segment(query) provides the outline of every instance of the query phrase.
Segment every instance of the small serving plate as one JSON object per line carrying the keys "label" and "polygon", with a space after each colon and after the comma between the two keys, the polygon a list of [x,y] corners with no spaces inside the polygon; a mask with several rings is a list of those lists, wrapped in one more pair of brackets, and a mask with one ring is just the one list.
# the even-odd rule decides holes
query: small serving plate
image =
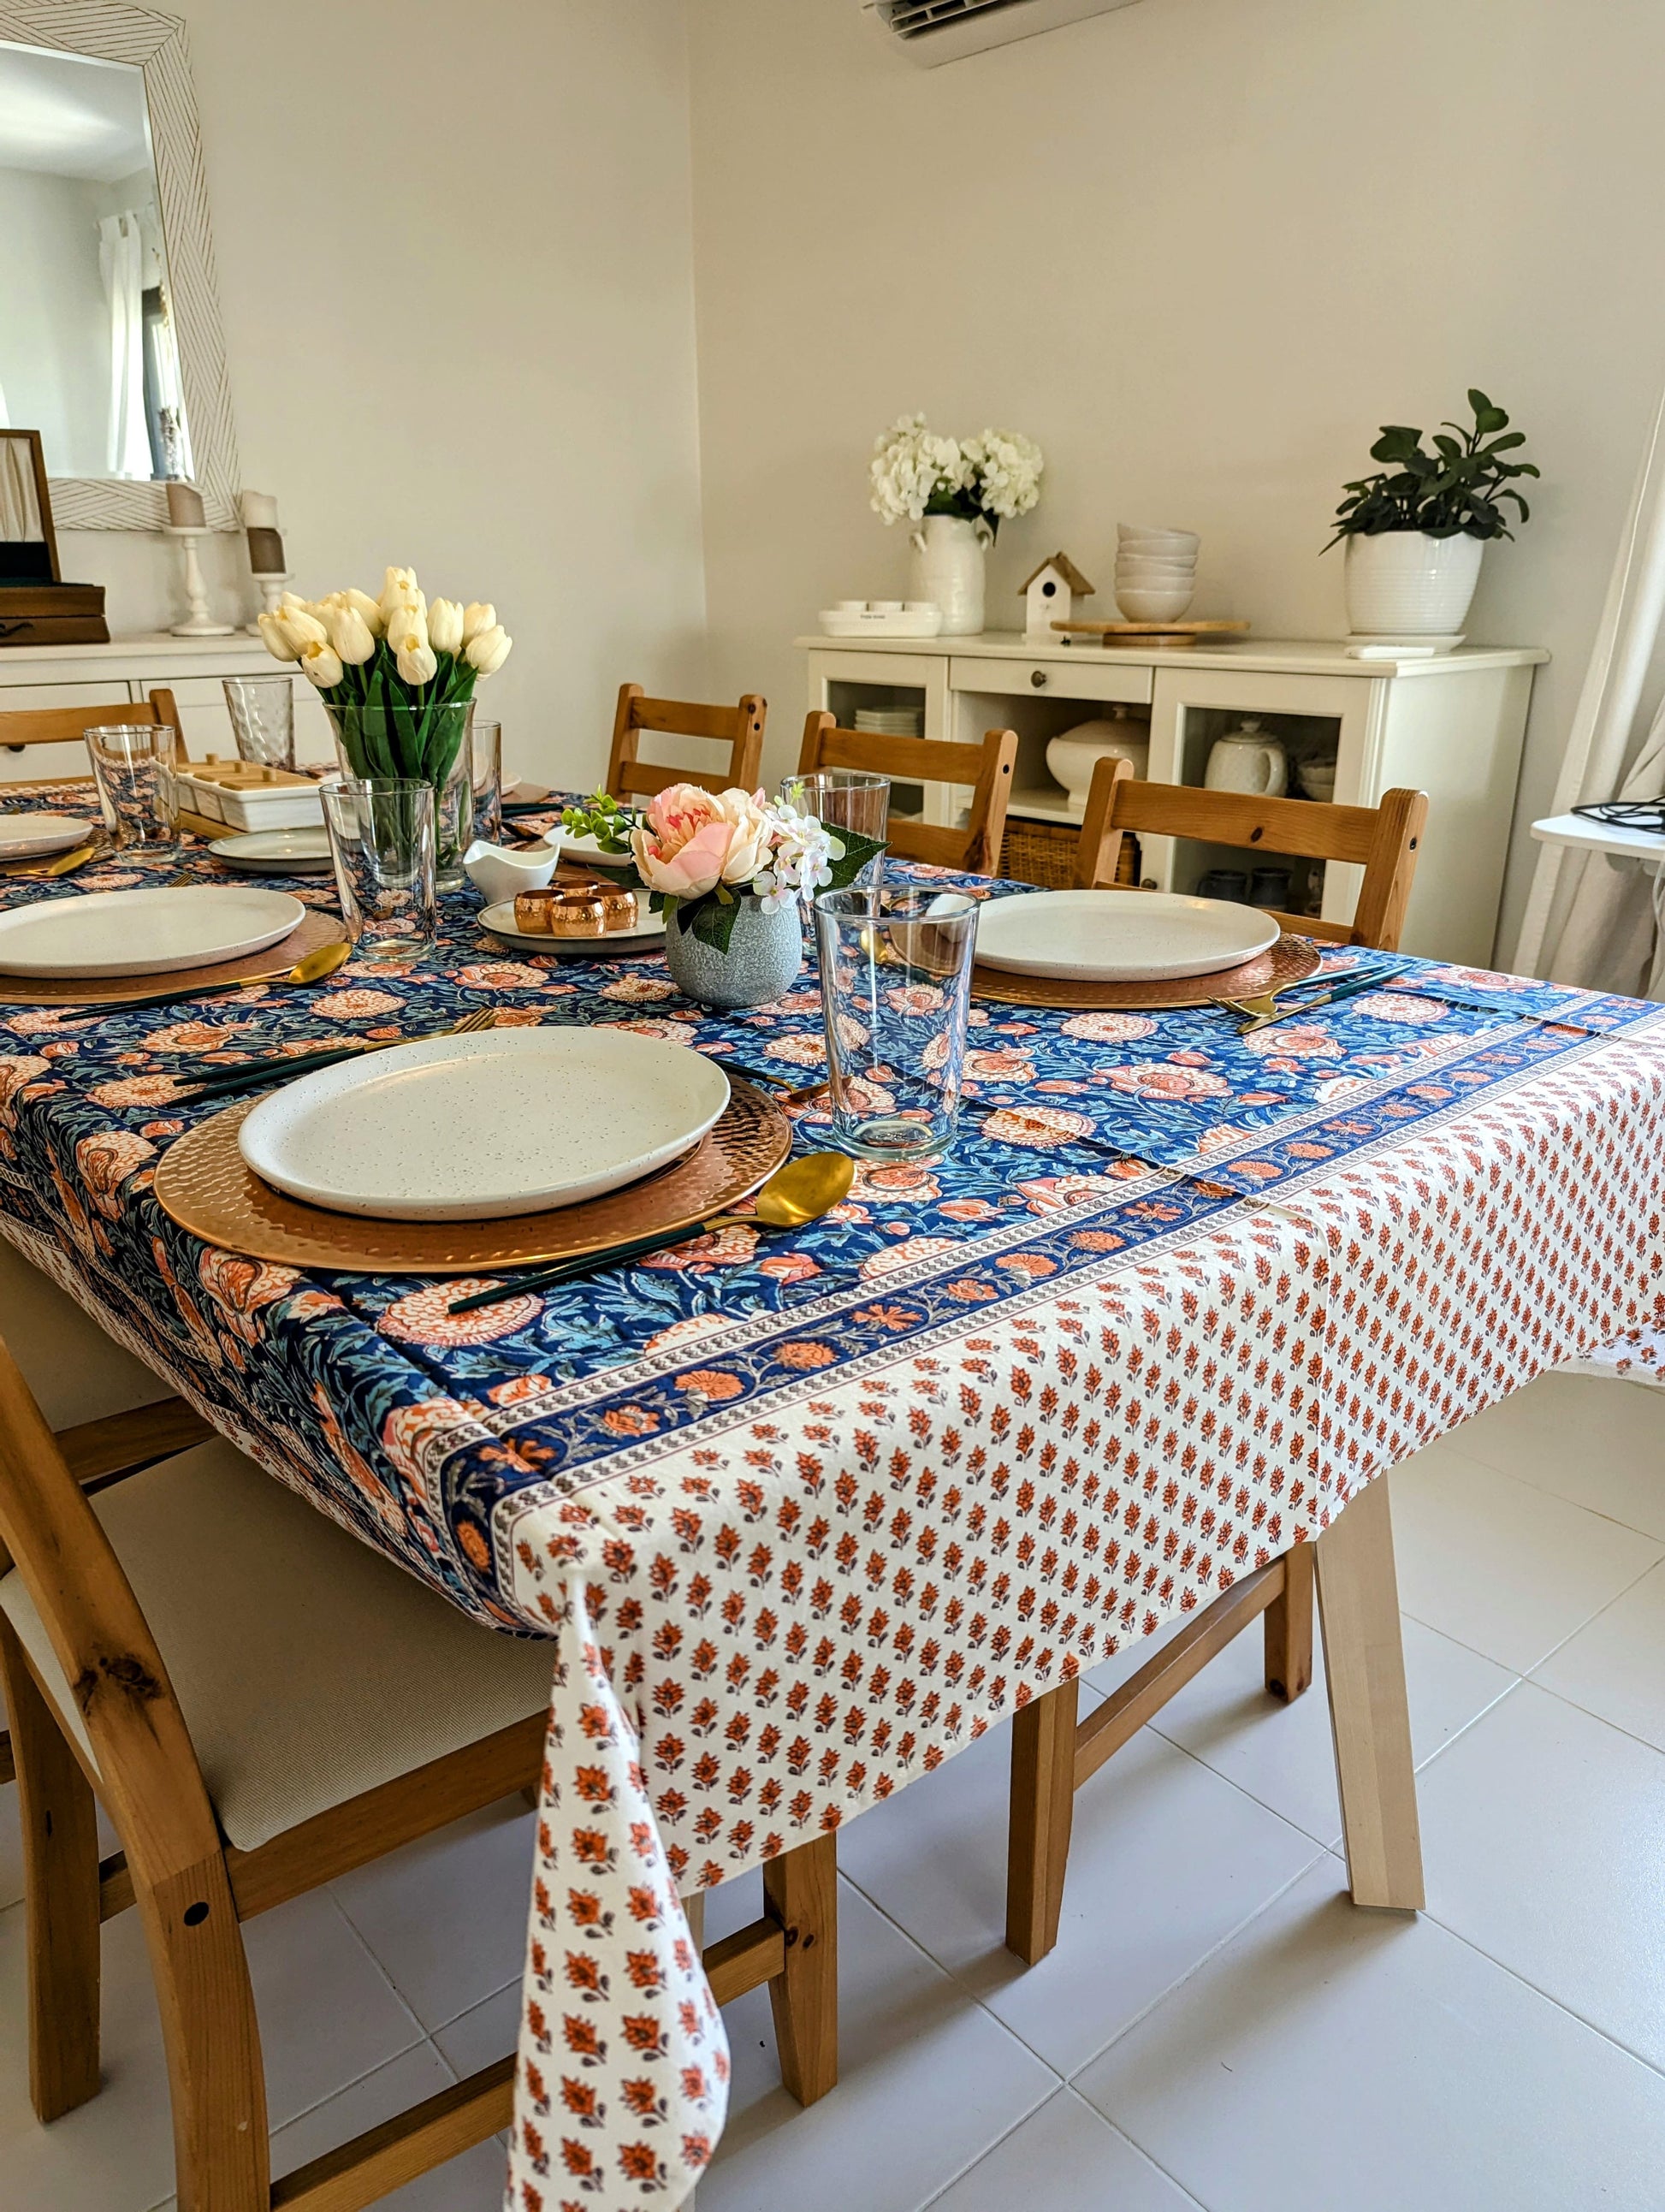
{"label": "small serving plate", "polygon": [[92,838],[95,824],[85,818],[50,812],[0,811],[0,861],[46,857],[68,850]]}
{"label": "small serving plate", "polygon": [[591,958],[605,958],[613,951],[641,950],[663,941],[666,927],[663,913],[654,913],[646,908],[644,892],[638,923],[633,929],[611,932],[602,937],[562,936],[523,931],[515,926],[514,903],[512,899],[485,908],[479,916],[480,922],[494,934],[527,950]]}
{"label": "small serving plate", "polygon": [[216,858],[240,871],[260,874],[319,873],[331,870],[331,860],[326,830],[306,827],[246,832],[213,841],[209,848]]}

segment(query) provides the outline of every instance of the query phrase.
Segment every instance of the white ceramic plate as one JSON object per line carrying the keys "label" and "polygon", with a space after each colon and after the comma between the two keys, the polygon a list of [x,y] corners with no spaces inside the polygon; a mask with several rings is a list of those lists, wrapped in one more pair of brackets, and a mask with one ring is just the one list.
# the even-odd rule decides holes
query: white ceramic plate
{"label": "white ceramic plate", "polygon": [[299,901],[285,894],[245,886],[130,889],[50,900],[0,915],[0,973],[76,979],[161,974],[244,957],[274,945],[298,925],[307,911]]}
{"label": "white ceramic plate", "polygon": [[1222,901],[1145,891],[1065,890],[989,900],[980,910],[975,957],[987,966],[1009,971],[1074,980],[1130,981],[1181,978],[1218,972],[1264,952],[1279,939],[1279,924],[1260,909]]}
{"label": "white ceramic plate", "polygon": [[623,870],[633,866],[633,856],[628,853],[620,854],[605,851],[592,836],[574,836],[563,832],[560,855],[563,862],[579,861],[596,868]]}
{"label": "white ceramic plate", "polygon": [[87,819],[53,812],[0,812],[0,860],[45,857],[70,849],[93,836],[94,825]]}
{"label": "white ceramic plate", "polygon": [[316,1072],[262,1099],[239,1132],[242,1158],[255,1175],[297,1199],[337,1212],[401,1220],[468,1220],[508,1218],[574,1202],[629,1183],[687,1151],[716,1121],[729,1100],[727,1076],[701,1052],[622,1030],[573,1026],[516,1029],[422,1040]]}
{"label": "white ceramic plate", "polygon": [[323,828],[297,828],[241,833],[216,840],[208,848],[218,860],[237,869],[260,874],[312,873],[330,871],[331,861],[327,833]]}
{"label": "white ceramic plate", "polygon": [[484,908],[479,917],[480,922],[495,934],[529,950],[603,958],[613,949],[639,950],[663,940],[665,927],[664,915],[647,908],[646,892],[639,894],[639,924],[632,930],[611,933],[605,938],[556,936],[549,933],[520,931],[515,925],[513,899]]}

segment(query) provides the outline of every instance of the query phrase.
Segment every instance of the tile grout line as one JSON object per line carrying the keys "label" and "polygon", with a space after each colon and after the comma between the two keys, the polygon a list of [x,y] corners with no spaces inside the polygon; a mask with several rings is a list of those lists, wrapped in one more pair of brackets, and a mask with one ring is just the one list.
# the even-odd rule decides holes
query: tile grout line
{"label": "tile grout line", "polygon": [[919,2201],[913,2212],[930,2212],[930,2208],[941,2203],[946,2193],[971,2174],[1007,2142],[1060,2096],[1073,2100],[1100,2124],[1125,2142],[1132,2151],[1200,2212],[1209,2212],[1209,2209],[1119,2126],[1091,2105],[1066,2081],[1029,2112],[1022,2116],[982,2153],[957,2170],[927,2197]]}

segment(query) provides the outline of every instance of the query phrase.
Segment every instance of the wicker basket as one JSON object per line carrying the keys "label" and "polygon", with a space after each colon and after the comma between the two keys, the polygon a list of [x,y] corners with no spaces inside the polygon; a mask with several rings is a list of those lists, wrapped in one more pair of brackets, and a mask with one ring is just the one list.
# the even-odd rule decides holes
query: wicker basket
{"label": "wicker basket", "polygon": [[[1071,888],[1075,881],[1080,831],[1076,827],[1007,816],[1000,872],[1010,879],[1050,889]],[[1139,854],[1138,840],[1130,833],[1123,833],[1115,878],[1117,886],[1133,887],[1139,882]]]}

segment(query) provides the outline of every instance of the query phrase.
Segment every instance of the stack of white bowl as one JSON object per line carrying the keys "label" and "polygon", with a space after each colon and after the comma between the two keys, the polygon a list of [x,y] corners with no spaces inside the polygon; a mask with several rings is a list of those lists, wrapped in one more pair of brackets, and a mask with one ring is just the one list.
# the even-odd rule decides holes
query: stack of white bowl
{"label": "stack of white bowl", "polygon": [[1187,531],[1156,529],[1119,524],[1115,594],[1123,617],[1130,622],[1154,623],[1180,620],[1194,598],[1200,536]]}

